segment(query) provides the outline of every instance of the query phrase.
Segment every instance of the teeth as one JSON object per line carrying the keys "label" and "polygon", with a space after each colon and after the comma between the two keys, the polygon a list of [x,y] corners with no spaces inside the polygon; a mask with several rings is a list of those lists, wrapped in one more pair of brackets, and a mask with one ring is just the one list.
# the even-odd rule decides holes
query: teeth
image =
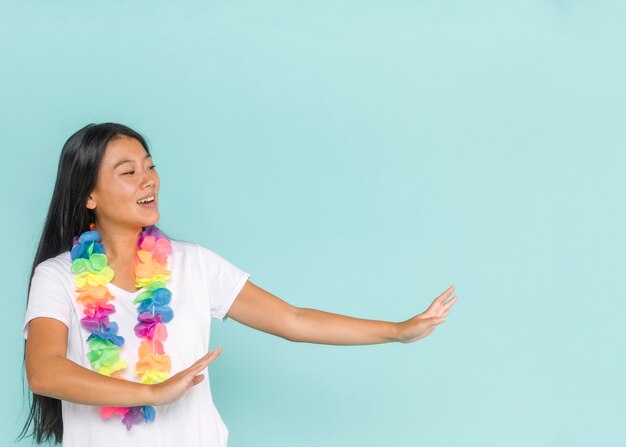
{"label": "teeth", "polygon": [[154,200],[154,196],[149,197],[144,199],[141,199],[137,201],[138,204],[151,202],[152,201]]}

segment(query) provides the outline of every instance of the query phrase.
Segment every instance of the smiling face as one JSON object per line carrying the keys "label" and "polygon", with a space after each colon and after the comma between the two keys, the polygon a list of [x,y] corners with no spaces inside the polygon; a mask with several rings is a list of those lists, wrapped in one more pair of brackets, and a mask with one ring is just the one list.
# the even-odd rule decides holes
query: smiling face
{"label": "smiling face", "polygon": [[[109,142],[105,151],[100,168],[96,186],[90,195],[86,207],[94,210],[96,217],[96,225],[103,222],[112,226],[132,227],[136,228],[146,226],[154,225],[159,221],[158,196],[160,181],[152,160],[140,142],[133,138],[123,136]],[[151,203],[141,204],[137,201],[147,197],[155,197]]]}

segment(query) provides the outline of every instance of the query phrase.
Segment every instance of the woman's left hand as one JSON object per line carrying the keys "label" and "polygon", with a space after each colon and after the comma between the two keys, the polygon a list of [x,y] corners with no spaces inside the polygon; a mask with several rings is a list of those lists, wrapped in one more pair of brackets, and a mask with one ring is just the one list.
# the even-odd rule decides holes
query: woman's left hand
{"label": "woman's left hand", "polygon": [[411,318],[403,322],[399,323],[400,329],[400,341],[404,343],[409,343],[425,337],[434,331],[437,326],[445,321],[448,314],[452,306],[456,301],[457,297],[455,296],[446,301],[455,290],[453,285],[435,299],[426,311]]}

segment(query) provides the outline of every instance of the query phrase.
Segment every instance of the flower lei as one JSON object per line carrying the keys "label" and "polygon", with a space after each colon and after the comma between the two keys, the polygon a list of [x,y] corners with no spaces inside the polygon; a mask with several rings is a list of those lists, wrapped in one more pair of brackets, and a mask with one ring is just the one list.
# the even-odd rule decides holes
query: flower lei
{"label": "flower lei", "polygon": [[[136,286],[147,289],[134,299],[133,304],[138,304],[138,322],[134,327],[135,334],[140,338],[139,359],[134,369],[142,384],[155,384],[167,380],[171,368],[171,358],[164,353],[163,342],[167,337],[166,323],[172,320],[173,312],[169,305],[172,294],[164,282],[171,278],[171,273],[167,268],[167,257],[171,250],[170,241],[155,226],[143,227],[137,245],[135,274]],[[100,235],[92,222],[89,230],[74,238],[71,254],[72,263],[71,268],[77,288],[77,301],[82,304],[85,316],[80,321],[82,326],[91,332],[86,341],[90,349],[87,355],[93,369],[98,373],[123,380],[128,380],[115,373],[128,367],[126,361],[120,357],[120,348],[124,343],[124,338],[118,335],[118,324],[109,320],[109,314],[115,312],[115,306],[108,301],[115,299],[107,287],[114,275],[106,257]],[[129,407],[101,406],[100,413],[102,418],[109,419],[114,414],[120,415],[128,431],[136,423],[154,421],[157,412],[152,405]]]}

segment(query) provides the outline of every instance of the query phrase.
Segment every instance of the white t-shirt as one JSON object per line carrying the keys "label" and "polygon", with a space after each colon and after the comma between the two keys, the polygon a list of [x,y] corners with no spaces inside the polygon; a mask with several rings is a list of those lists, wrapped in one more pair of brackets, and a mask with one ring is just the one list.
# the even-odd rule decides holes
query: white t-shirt
{"label": "white t-shirt", "polygon": [[[250,275],[212,251],[198,244],[171,240],[172,251],[169,255],[167,268],[173,273],[167,285],[172,294],[170,306],[175,316],[167,325],[168,336],[164,343],[164,352],[171,357],[170,377],[189,366],[208,352],[211,317],[224,321],[228,310]],[[170,404],[155,407],[157,416],[153,422],[135,424],[129,432],[118,414],[106,420],[100,417],[100,406],[84,405],[62,400],[63,447],[98,447],[149,446],[222,447],[227,445],[228,431],[212,400],[209,378],[205,369],[205,380],[189,389],[180,399]],[[90,351],[86,339],[91,333],[82,327],[79,320],[84,316],[81,304],[77,302],[73,275],[70,270],[71,258],[69,250],[38,265],[33,275],[23,330],[24,339],[28,337],[28,322],[35,317],[50,317],[60,320],[68,326],[68,339],[67,358],[88,369],[92,369],[86,354]],[[132,293],[109,283],[109,290],[116,297],[112,302],[116,309],[109,319],[118,323],[118,333],[125,340],[119,354],[127,361],[127,368],[120,373],[126,378],[138,382],[140,377],[134,374],[140,340],[134,333],[138,313],[132,301],[142,290]]]}

